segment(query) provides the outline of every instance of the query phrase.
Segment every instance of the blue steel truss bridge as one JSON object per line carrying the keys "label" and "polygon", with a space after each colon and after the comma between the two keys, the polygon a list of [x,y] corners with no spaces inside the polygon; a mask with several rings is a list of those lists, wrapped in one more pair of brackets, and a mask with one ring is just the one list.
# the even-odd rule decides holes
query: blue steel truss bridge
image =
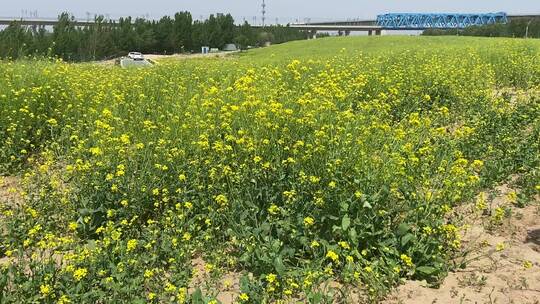
{"label": "blue steel truss bridge", "polygon": [[441,13],[420,14],[416,13],[392,13],[379,15],[377,16],[376,25],[388,30],[407,30],[440,29],[459,29],[473,26],[477,26],[501,23],[502,24],[508,23],[508,18],[507,14],[503,12],[497,13],[473,14]]}

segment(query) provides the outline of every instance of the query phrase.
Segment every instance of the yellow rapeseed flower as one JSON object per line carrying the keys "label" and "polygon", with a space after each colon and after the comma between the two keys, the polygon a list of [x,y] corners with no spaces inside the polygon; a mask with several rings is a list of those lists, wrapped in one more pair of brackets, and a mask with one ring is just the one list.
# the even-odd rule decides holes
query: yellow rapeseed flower
{"label": "yellow rapeseed flower", "polygon": [[80,281],[81,280],[87,276],[88,270],[85,268],[79,268],[74,271],[73,276],[76,281]]}
{"label": "yellow rapeseed flower", "polygon": [[327,258],[328,258],[334,262],[340,261],[339,260],[339,256],[335,252],[330,250],[330,251],[327,252],[326,257]]}
{"label": "yellow rapeseed flower", "polygon": [[50,285],[46,284],[45,285],[41,285],[40,288],[40,293],[44,296],[46,297],[47,296],[51,293],[52,289],[51,289]]}
{"label": "yellow rapeseed flower", "polygon": [[215,197],[215,201],[217,202],[220,207],[226,207],[228,204],[228,199],[225,195],[221,194],[220,194]]}
{"label": "yellow rapeseed flower", "polygon": [[271,273],[267,275],[266,274],[266,278],[265,276],[267,282],[271,284],[275,282],[276,282],[277,278],[277,276],[275,274]]}
{"label": "yellow rapeseed flower", "polygon": [[73,231],[77,230],[78,226],[79,225],[75,222],[70,222],[68,227],[69,229],[69,230]]}
{"label": "yellow rapeseed flower", "polygon": [[277,205],[273,204],[266,210],[272,215],[277,215],[279,213],[280,209]]}
{"label": "yellow rapeseed flower", "polygon": [[59,300],[55,303],[58,304],[67,304],[71,303],[71,300],[67,297],[69,296],[63,295],[58,299]]}
{"label": "yellow rapeseed flower", "polygon": [[308,227],[310,227],[314,225],[314,219],[311,217],[305,217],[303,221],[305,226]]}
{"label": "yellow rapeseed flower", "polygon": [[244,302],[249,300],[249,296],[245,293],[241,293],[239,296],[239,300],[244,301]]}
{"label": "yellow rapeseed flower", "polygon": [[401,254],[400,259],[404,262],[406,266],[411,267],[414,265],[412,261],[412,258],[405,254]]}
{"label": "yellow rapeseed flower", "polygon": [[128,252],[136,249],[137,245],[138,245],[138,241],[136,239],[132,239],[127,242],[127,250]]}

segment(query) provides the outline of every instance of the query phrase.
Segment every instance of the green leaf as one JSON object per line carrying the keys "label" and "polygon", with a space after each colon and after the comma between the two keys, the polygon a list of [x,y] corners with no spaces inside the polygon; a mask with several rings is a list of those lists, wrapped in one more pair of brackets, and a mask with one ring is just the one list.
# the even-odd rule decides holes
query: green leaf
{"label": "green leaf", "polygon": [[410,229],[409,225],[405,224],[406,223],[402,223],[398,226],[397,230],[397,234],[398,236],[402,236],[406,234]]}
{"label": "green leaf", "polygon": [[245,252],[239,257],[239,261],[242,262],[246,263],[247,262],[251,259],[251,254],[250,256],[249,252]]}
{"label": "green leaf", "polygon": [[404,236],[403,236],[401,240],[401,244],[403,247],[407,245],[412,239],[414,239],[415,236],[413,234],[409,233]]}
{"label": "green leaf", "polygon": [[355,229],[356,228],[351,228],[349,231],[349,237],[352,242],[356,243],[358,239],[357,233]]}
{"label": "green leaf", "polygon": [[342,218],[341,227],[343,231],[347,231],[348,227],[349,229],[350,223],[351,222],[349,217],[347,216],[349,215],[346,215]]}
{"label": "green leaf", "polygon": [[204,301],[201,289],[200,288],[196,288],[198,289],[191,295],[192,301],[193,304],[204,304]]}
{"label": "green leaf", "polygon": [[432,267],[428,266],[421,266],[416,268],[416,271],[426,275],[431,275],[437,271],[437,268]]}
{"label": "green leaf", "polygon": [[318,292],[313,292],[315,293],[311,293],[308,295],[309,303],[315,304],[322,303],[323,297],[323,295],[322,294]]}
{"label": "green leaf", "polygon": [[248,292],[250,289],[250,280],[248,276],[246,275],[242,275],[242,277],[240,279],[240,287],[241,291],[246,292]]}
{"label": "green leaf", "polygon": [[282,260],[281,256],[279,256],[274,259],[274,267],[277,273],[281,276],[285,273],[285,267]]}

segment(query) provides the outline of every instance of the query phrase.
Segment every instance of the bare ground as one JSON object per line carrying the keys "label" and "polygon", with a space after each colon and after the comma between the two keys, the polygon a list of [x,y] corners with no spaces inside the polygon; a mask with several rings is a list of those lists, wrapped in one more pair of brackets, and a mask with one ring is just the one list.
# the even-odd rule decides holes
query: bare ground
{"label": "bare ground", "polygon": [[[16,177],[12,177],[10,176],[6,177],[0,176],[0,232],[5,228],[2,224],[2,217],[1,212],[3,208],[2,206],[19,204],[22,198],[21,197],[20,179]],[[6,257],[2,257],[1,252],[0,253],[0,266],[7,264],[10,260]]]}
{"label": "bare ground", "polygon": [[[230,52],[223,52],[204,54],[197,53],[193,54],[173,54],[169,55],[149,54],[144,54],[145,59],[154,62],[158,62],[161,60],[181,60],[201,58],[225,58],[230,56],[233,54],[238,53],[238,51],[234,51]],[[96,62],[103,65],[114,65],[117,59],[112,59]]]}
{"label": "bare ground", "polygon": [[199,287],[203,293],[207,295],[213,294],[220,303],[225,304],[231,304],[235,302],[240,294],[240,280],[241,274],[239,273],[231,272],[227,273],[219,278],[212,278],[208,266],[209,266],[200,256],[191,261],[193,268],[194,276],[190,283],[188,291],[189,293],[193,293]]}
{"label": "bare ground", "polygon": [[519,304],[540,303],[540,202],[538,198],[530,205],[524,208],[517,208],[508,197],[513,190],[506,184],[495,189],[496,196],[488,202],[491,208],[503,207],[511,208],[512,212],[511,216],[504,219],[499,224],[494,224],[490,216],[482,216],[475,212],[474,204],[464,207],[465,221],[469,228],[464,232],[463,241],[463,250],[471,253],[465,258],[470,261],[464,269],[450,273],[439,288],[429,288],[425,282],[409,281],[397,288],[383,303],[389,304],[428,303],[514,303]]}
{"label": "bare ground", "polygon": [[15,203],[19,202],[21,198],[20,195],[20,179],[12,176],[8,176],[4,177],[0,176],[0,203]]}

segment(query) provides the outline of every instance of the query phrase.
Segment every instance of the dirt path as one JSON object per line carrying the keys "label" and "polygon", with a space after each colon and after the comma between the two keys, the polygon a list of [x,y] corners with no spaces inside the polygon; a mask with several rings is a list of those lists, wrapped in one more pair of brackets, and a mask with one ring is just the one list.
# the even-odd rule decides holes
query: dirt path
{"label": "dirt path", "polygon": [[[223,52],[204,54],[199,53],[191,54],[173,54],[169,55],[149,54],[143,54],[144,58],[148,60],[153,62],[157,62],[161,60],[181,60],[201,58],[223,58],[228,57],[239,52],[240,51],[233,51],[229,52]],[[115,65],[117,59],[111,59],[110,60],[106,60],[95,62],[103,65]]]}
{"label": "dirt path", "polygon": [[204,58],[221,58],[229,56],[233,54],[238,53],[238,51],[234,51],[232,52],[223,52],[204,54],[197,53],[195,54],[182,54],[164,55],[146,54],[143,56],[147,59],[153,60],[170,59],[183,59]]}
{"label": "dirt path", "polygon": [[493,224],[493,216],[480,216],[474,204],[464,207],[465,223],[470,225],[464,234],[462,243],[465,250],[471,250],[471,254],[467,258],[472,260],[465,269],[449,274],[441,286],[437,289],[427,287],[425,282],[408,281],[394,291],[384,303],[388,304],[439,303],[514,303],[519,304],[540,303],[540,202],[537,198],[531,205],[524,208],[518,208],[511,203],[513,190],[505,185],[495,189],[497,194],[494,199],[486,201],[494,211],[497,207],[506,208],[511,208],[512,212],[510,217],[503,219],[498,224]]}

